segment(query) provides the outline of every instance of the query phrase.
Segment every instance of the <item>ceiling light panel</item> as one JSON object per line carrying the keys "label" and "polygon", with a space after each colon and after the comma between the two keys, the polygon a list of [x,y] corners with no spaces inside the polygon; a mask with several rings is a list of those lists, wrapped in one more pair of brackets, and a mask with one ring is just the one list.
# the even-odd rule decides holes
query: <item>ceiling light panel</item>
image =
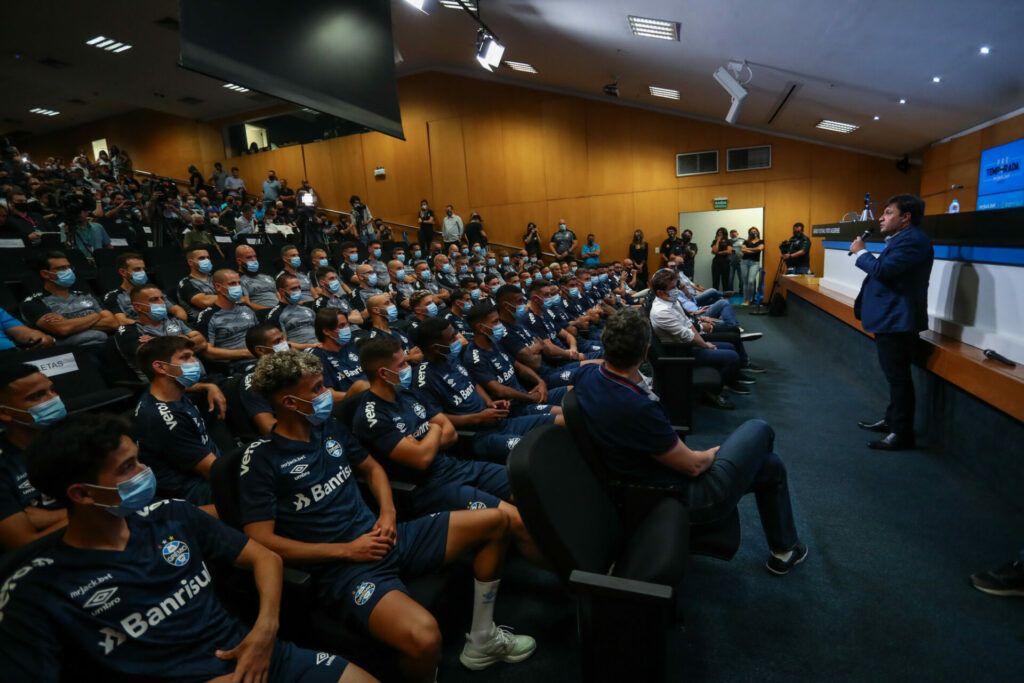
{"label": "ceiling light panel", "polygon": [[55,116],[61,113],[58,111],[41,108],[34,108],[30,110],[30,113],[47,116]]}
{"label": "ceiling light panel", "polygon": [[505,60],[505,65],[514,70],[517,71],[536,74],[537,70],[531,65],[527,63],[511,61]]}
{"label": "ceiling light panel", "polygon": [[816,126],[817,128],[847,134],[851,133],[859,128],[857,125],[830,120],[821,120]]}
{"label": "ceiling light panel", "polygon": [[223,85],[223,87],[241,93],[249,92],[249,89],[232,83],[227,83]]}
{"label": "ceiling light panel", "polygon": [[117,54],[124,52],[132,48],[132,45],[118,41],[102,35],[98,35],[86,41],[86,45],[92,46],[105,51]]}
{"label": "ceiling light panel", "polygon": [[[457,0],[440,0],[441,5],[447,8],[460,10],[464,8],[462,4]],[[465,0],[465,5],[470,11],[477,12],[478,8],[476,2],[469,0]]]}
{"label": "ceiling light panel", "polygon": [[679,33],[680,23],[665,20],[639,17],[629,15],[628,19],[631,30],[633,34],[639,36],[666,40],[679,41]]}
{"label": "ceiling light panel", "polygon": [[680,93],[678,90],[653,86],[649,86],[649,91],[652,96],[678,100],[680,99]]}

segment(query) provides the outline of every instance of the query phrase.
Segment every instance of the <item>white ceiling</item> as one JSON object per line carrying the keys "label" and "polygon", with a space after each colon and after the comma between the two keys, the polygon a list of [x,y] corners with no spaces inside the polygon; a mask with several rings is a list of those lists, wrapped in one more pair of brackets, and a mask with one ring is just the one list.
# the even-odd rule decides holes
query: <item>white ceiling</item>
{"label": "white ceiling", "polygon": [[[479,0],[484,19],[507,47],[505,58],[532,64],[539,74],[521,74],[503,66],[491,75],[478,67],[474,58],[475,23],[465,12],[438,7],[426,16],[401,0],[392,0],[395,42],[403,58],[398,75],[434,69],[602,99],[601,87],[618,77],[621,103],[718,121],[729,109],[729,98],[710,75],[728,60],[747,61],[753,74],[737,125],[893,156],[914,152],[939,139],[1024,107],[1024,42],[1018,37],[1024,25],[1024,2],[1017,0],[790,0]],[[49,0],[5,5],[5,50],[0,77],[0,131],[44,132],[143,107],[197,119],[212,119],[264,107],[273,99],[254,93],[238,94],[223,88],[221,82],[177,68],[177,33],[153,22],[178,15],[174,0],[73,2]],[[680,42],[633,37],[626,22],[629,14],[680,22]],[[97,33],[134,44],[133,49],[116,56],[83,44]],[[849,136],[813,128],[823,117],[862,126]],[[678,102],[649,96],[648,85],[679,89],[683,96]],[[771,124],[767,121],[792,82],[800,86]],[[27,112],[34,106],[62,111],[58,117],[41,117]],[[49,56],[71,65],[56,69],[38,63]],[[269,21],[268,35],[225,39],[278,40]],[[203,100],[195,105],[179,102],[182,96]],[[989,56],[978,55],[980,45],[992,47]],[[282,11],[302,11],[282,4]]]}

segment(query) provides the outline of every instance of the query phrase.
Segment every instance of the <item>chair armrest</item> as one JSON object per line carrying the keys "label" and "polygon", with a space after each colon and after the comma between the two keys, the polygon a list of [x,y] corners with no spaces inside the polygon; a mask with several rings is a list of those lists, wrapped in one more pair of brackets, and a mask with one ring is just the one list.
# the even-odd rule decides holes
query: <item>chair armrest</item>
{"label": "chair armrest", "polygon": [[390,480],[390,483],[392,490],[404,493],[410,493],[416,490],[417,486],[415,484],[407,482],[394,480]]}
{"label": "chair armrest", "polygon": [[640,581],[579,570],[572,570],[569,579],[569,584],[571,588],[590,595],[622,599],[639,602],[669,604],[673,596],[673,590],[671,586]]}

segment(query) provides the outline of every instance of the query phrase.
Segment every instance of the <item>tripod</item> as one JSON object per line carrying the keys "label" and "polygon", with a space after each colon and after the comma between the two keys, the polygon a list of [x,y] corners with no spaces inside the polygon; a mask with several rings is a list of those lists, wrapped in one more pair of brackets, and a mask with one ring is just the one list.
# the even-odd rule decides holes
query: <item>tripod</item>
{"label": "tripod", "polygon": [[[770,304],[777,288],[778,282],[782,274],[786,264],[785,260],[780,258],[779,265],[775,274],[770,294],[767,298]],[[752,315],[767,315],[767,307],[763,303],[766,298],[764,295],[763,286],[761,296],[757,304],[756,310],[751,312]]]}

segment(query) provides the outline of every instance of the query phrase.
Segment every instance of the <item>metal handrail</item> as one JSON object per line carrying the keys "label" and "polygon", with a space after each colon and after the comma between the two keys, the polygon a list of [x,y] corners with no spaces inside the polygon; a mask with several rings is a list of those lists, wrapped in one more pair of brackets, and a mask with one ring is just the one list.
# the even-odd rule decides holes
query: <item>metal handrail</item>
{"label": "metal handrail", "polygon": [[[189,181],[183,179],[160,175],[155,173],[143,170],[134,170],[133,173],[155,178],[172,181],[180,185],[190,185]],[[418,230],[420,226],[414,226],[381,218],[382,223],[392,226],[396,226],[412,230]],[[322,207],[316,207],[316,211],[322,211],[334,214],[351,216],[351,212],[349,212]],[[491,244],[515,251],[518,251],[524,248],[502,243],[488,240],[488,244]],[[542,256],[556,257],[556,253],[541,251]],[[443,238],[443,233],[435,229],[434,234]],[[246,196],[256,198],[259,196],[247,192]]]}

